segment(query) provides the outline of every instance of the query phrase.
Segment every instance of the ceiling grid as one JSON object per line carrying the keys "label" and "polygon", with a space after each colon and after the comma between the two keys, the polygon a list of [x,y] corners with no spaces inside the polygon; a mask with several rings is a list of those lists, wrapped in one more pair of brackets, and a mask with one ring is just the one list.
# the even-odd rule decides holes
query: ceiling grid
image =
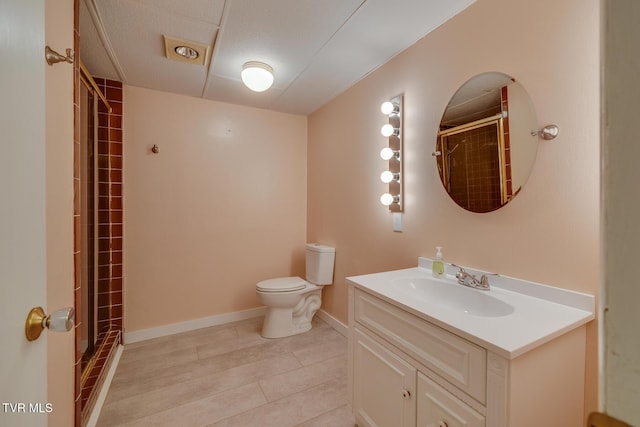
{"label": "ceiling grid", "polygon": [[[396,0],[391,4],[384,0],[187,0],[179,2],[169,0],[83,0],[81,5],[80,28],[81,41],[80,56],[91,73],[97,76],[121,81],[125,84],[224,102],[305,115],[313,112],[475,1],[471,0]],[[208,46],[209,59],[204,65],[166,60],[164,48],[164,36]],[[273,68],[275,77],[274,85],[264,93],[252,92],[241,83],[240,74],[243,64],[249,61],[262,61]]]}

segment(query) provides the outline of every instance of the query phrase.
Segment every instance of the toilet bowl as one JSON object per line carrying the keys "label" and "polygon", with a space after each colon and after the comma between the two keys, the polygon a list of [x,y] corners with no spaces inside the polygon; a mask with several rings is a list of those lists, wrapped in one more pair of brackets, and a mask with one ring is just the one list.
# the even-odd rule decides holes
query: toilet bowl
{"label": "toilet bowl", "polygon": [[313,317],[321,305],[321,294],[323,286],[332,284],[335,253],[335,249],[327,246],[312,243],[306,245],[306,280],[299,277],[283,277],[261,281],[256,286],[256,293],[261,303],[267,307],[261,335],[266,338],[280,338],[305,332],[311,329]]}
{"label": "toilet bowl", "polygon": [[[256,292],[261,303],[267,306],[261,336],[268,338],[279,338],[305,332],[311,329],[311,321],[321,304],[321,293],[322,287],[309,283],[298,277],[285,277],[259,282],[256,286]],[[291,283],[295,282],[300,285],[287,290],[280,282]]]}

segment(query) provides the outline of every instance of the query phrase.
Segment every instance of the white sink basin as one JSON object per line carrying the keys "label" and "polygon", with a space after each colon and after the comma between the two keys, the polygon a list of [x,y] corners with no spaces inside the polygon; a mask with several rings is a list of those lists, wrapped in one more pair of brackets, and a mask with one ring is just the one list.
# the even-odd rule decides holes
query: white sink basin
{"label": "white sink basin", "polygon": [[486,291],[469,288],[462,285],[421,277],[392,279],[392,285],[398,291],[410,297],[418,299],[427,303],[456,310],[470,315],[484,317],[500,317],[510,315],[515,311],[513,306],[490,295]]}
{"label": "white sink basin", "polygon": [[[378,296],[404,307],[420,318],[438,325],[453,333],[509,359],[513,359],[542,344],[595,318],[595,298],[589,295],[502,275],[491,279],[491,289],[487,291],[469,288],[458,284],[453,276],[458,269],[450,265],[446,265],[448,276],[443,279],[432,278],[431,271],[432,260],[419,257],[417,267],[349,277],[347,281],[355,288]],[[486,272],[479,270],[465,269],[478,277]]]}

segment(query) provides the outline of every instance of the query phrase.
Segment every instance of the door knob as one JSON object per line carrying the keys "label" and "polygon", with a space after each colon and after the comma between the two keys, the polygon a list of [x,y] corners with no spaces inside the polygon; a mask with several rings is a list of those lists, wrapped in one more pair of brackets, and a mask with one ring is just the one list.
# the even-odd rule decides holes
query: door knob
{"label": "door knob", "polygon": [[55,331],[61,332],[70,331],[74,325],[75,310],[70,307],[58,310],[47,316],[42,308],[43,307],[35,307],[28,314],[25,325],[25,334],[28,341],[33,341],[37,339],[45,328]]}

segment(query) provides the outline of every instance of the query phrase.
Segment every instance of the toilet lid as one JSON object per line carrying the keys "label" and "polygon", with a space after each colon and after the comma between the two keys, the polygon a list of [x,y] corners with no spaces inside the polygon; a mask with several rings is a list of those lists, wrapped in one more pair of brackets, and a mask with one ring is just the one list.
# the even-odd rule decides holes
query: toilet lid
{"label": "toilet lid", "polygon": [[259,291],[268,292],[286,292],[295,291],[303,289],[306,285],[306,281],[298,277],[283,277],[262,281],[257,283],[256,287]]}

